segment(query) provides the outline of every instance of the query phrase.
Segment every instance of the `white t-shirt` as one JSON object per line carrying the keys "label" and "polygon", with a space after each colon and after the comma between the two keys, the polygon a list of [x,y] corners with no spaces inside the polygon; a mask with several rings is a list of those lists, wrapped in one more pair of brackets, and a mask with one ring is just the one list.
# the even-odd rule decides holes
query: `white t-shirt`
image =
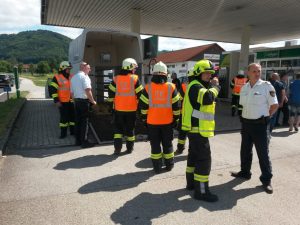
{"label": "white t-shirt", "polygon": [[263,116],[265,116],[263,117],[269,116],[269,109],[271,105],[278,104],[278,101],[276,96],[274,87],[272,86],[270,82],[264,81],[260,79],[259,79],[253,87],[251,89],[250,82],[243,86],[240,93],[240,99],[239,103],[243,106],[242,117],[246,119],[258,119]]}
{"label": "white t-shirt", "polygon": [[72,77],[71,82],[71,91],[73,94],[74,98],[88,99],[87,98],[86,94],[84,89],[91,88],[91,81],[88,75],[81,71],[80,71]]}

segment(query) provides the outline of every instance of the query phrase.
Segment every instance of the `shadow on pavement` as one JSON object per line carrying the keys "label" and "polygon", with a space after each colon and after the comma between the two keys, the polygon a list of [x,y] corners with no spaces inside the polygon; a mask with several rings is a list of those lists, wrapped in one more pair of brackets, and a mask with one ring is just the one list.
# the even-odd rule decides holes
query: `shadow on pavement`
{"label": "shadow on pavement", "polygon": [[180,210],[184,212],[193,212],[202,207],[210,211],[230,210],[236,205],[238,200],[263,191],[261,187],[250,188],[238,190],[232,189],[244,181],[235,178],[227,183],[212,187],[212,192],[216,193],[219,197],[219,202],[213,203],[208,203],[201,201],[194,200],[191,196],[194,193],[183,189],[161,194],[153,194],[148,192],[144,192],[140,194],[133,199],[127,202],[113,213],[112,212],[111,218],[115,223],[124,225],[139,224],[148,225],[152,224],[152,220],[173,212]]}
{"label": "shadow on pavement", "polygon": [[285,131],[281,131],[277,132],[273,131],[271,135],[271,136],[276,137],[287,137],[291,135],[296,134],[296,132],[290,132],[287,130]]}
{"label": "shadow on pavement", "polygon": [[51,157],[51,156],[64,154],[73,151],[82,150],[81,147],[77,146],[59,147],[56,146],[52,148],[42,149],[36,149],[32,150],[28,149],[29,150],[16,150],[12,152],[9,152],[8,155],[19,155],[23,157],[30,158],[42,158]]}
{"label": "shadow on pavement", "polygon": [[103,155],[91,155],[85,156],[67,161],[58,163],[54,168],[54,169],[59,170],[75,169],[79,169],[84,168],[101,166],[107,163],[114,161],[117,157],[113,155],[105,155],[101,154]]}
{"label": "shadow on pavement", "polygon": [[146,171],[142,171],[130,173],[122,174],[118,174],[113,176],[102,178],[100,179],[87,184],[78,189],[78,193],[82,194],[86,194],[98,192],[103,191],[111,192],[115,192],[127,189],[133,188],[144,182],[151,177],[155,175],[154,171],[153,170],[150,170]]}
{"label": "shadow on pavement", "polygon": [[[135,166],[138,168],[146,169],[151,168],[153,168],[151,159],[150,158],[146,158],[136,163]],[[178,162],[187,160],[187,156],[183,155],[179,156],[176,156],[174,157],[175,167],[177,162]]]}

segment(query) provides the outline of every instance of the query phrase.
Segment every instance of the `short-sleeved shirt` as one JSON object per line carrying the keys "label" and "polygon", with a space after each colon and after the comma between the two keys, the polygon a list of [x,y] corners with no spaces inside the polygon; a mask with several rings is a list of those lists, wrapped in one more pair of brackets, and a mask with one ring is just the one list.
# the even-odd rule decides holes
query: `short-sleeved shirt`
{"label": "short-sleeved shirt", "polygon": [[243,106],[242,117],[246,119],[258,119],[264,116],[264,117],[269,116],[269,109],[271,105],[278,104],[278,101],[276,96],[274,87],[272,86],[270,82],[264,81],[260,79],[259,79],[253,87],[251,89],[250,82],[243,86],[241,90],[240,97],[240,105],[242,105]]}
{"label": "short-sleeved shirt", "polygon": [[85,91],[86,89],[91,88],[91,81],[88,75],[87,76],[84,72],[80,71],[72,77],[71,82],[71,91],[73,94],[73,96],[74,98],[87,99],[87,97]]}
{"label": "short-sleeved shirt", "polygon": [[273,83],[271,80],[271,83],[275,89],[276,94],[278,102],[281,102],[282,98],[282,90],[284,90],[285,89],[283,83],[279,81],[275,80],[277,81],[273,81]]}

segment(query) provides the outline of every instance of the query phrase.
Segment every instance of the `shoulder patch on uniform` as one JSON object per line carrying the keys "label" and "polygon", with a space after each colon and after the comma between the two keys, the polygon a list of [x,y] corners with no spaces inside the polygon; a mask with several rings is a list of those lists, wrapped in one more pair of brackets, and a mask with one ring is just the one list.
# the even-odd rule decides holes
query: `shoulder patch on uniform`
{"label": "shoulder patch on uniform", "polygon": [[271,91],[269,92],[272,97],[275,97],[276,94],[275,91]]}

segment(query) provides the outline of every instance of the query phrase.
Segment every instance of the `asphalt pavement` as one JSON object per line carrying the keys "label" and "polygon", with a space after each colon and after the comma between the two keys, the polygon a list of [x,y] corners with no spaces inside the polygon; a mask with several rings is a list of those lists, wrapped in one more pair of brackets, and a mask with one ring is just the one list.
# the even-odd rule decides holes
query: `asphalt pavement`
{"label": "asphalt pavement", "polygon": [[[50,145],[48,140],[58,140],[57,130],[50,128],[51,132],[39,132],[41,128],[48,129],[49,124],[56,125],[51,117],[57,116],[56,110],[49,100],[36,98],[27,100],[32,104],[24,107],[11,137],[9,155],[0,160],[0,225],[34,225],[49,224],[53,225],[84,224],[122,224],[126,225],[175,224],[182,225],[205,224],[210,225],[214,224],[289,225],[299,225],[300,217],[300,181],[300,142],[299,133],[288,132],[286,128],[275,129],[272,136],[270,147],[270,155],[272,162],[274,176],[272,182],[275,192],[271,195],[264,192],[259,181],[260,171],[256,152],[254,156],[252,170],[253,175],[251,180],[244,181],[230,177],[230,171],[239,171],[239,153],[241,137],[239,131],[231,132],[218,132],[216,136],[210,139],[212,154],[212,169],[210,179],[211,191],[219,196],[219,202],[210,203],[194,200],[190,191],[185,190],[185,172],[187,149],[181,156],[176,156],[174,170],[157,175],[152,170],[150,156],[150,142],[137,142],[132,155],[123,154],[118,157],[113,155],[113,146],[108,144],[87,149],[82,149],[76,146]],[[231,118],[226,103],[219,103],[217,118],[224,127],[238,129],[238,118]],[[43,124],[39,122],[33,123],[35,117],[37,121],[44,120]],[[33,137],[37,134],[41,135],[40,140]],[[17,142],[30,144],[25,147]],[[42,96],[38,92],[30,96]],[[175,147],[178,141],[174,139],[173,144]],[[45,143],[39,146],[34,143]]]}
{"label": "asphalt pavement", "polygon": [[155,175],[151,167],[149,142],[140,142],[135,145],[135,151],[130,155],[112,156],[113,146],[109,145],[85,149],[74,147],[44,148],[31,150],[16,150],[0,161],[0,217],[1,225],[9,225],[26,224],[30,225],[51,224],[59,225],[76,224],[176,224],[257,224],[264,225],[275,224],[298,225],[300,220],[299,208],[300,192],[300,156],[299,152],[300,140],[298,133],[289,133],[286,128],[276,129],[271,140],[270,153],[273,165],[274,177],[272,181],[275,193],[271,195],[265,193],[261,188],[259,179],[260,171],[257,158],[255,153],[252,171],[253,175],[251,180],[246,182],[230,177],[230,171],[239,171],[239,158],[240,136],[238,132],[234,133],[220,134],[210,139],[213,160],[210,180],[211,190],[219,196],[220,200],[216,203],[206,203],[192,199],[192,192],[185,190],[185,171],[187,151],[175,158],[175,168],[172,172]]}

